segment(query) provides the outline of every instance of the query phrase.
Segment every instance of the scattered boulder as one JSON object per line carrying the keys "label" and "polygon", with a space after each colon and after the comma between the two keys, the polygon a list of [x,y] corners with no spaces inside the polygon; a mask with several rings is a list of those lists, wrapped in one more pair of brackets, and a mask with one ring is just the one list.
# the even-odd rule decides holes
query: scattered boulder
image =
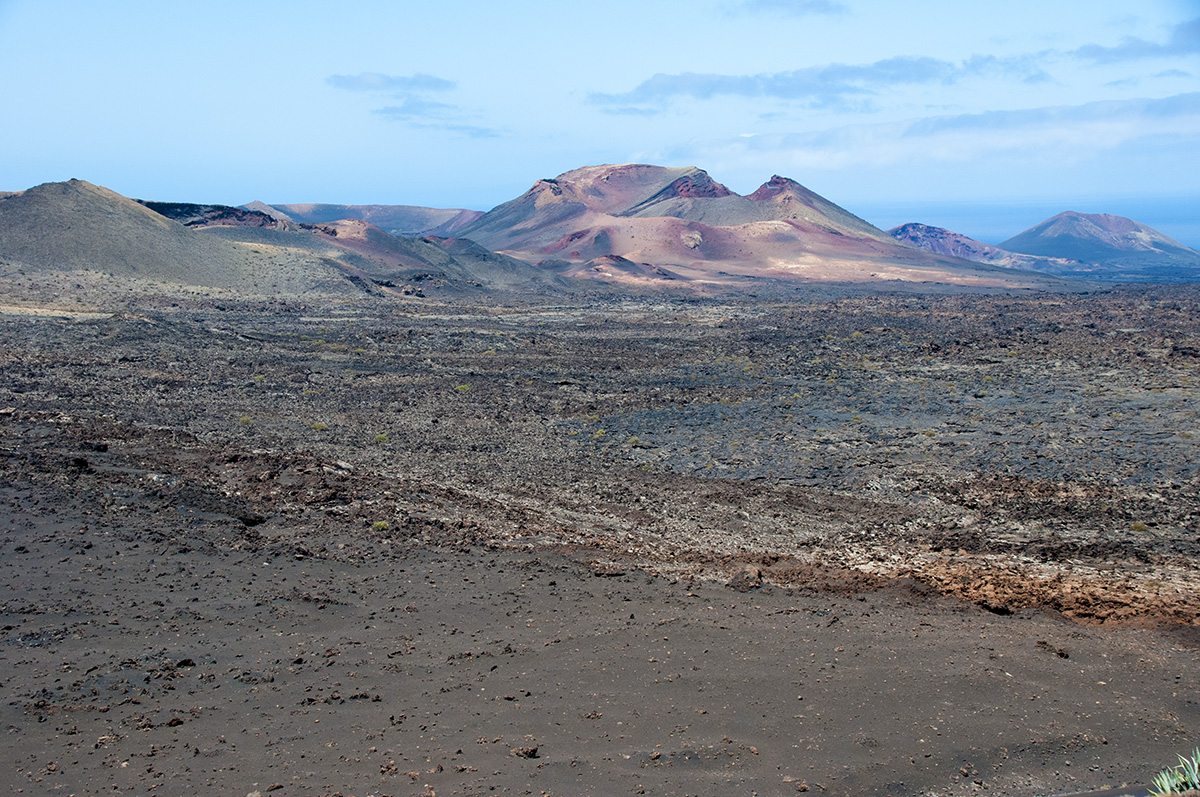
{"label": "scattered boulder", "polygon": [[762,569],[759,565],[753,564],[747,564],[742,569],[735,573],[728,583],[729,587],[739,592],[748,592],[762,587]]}

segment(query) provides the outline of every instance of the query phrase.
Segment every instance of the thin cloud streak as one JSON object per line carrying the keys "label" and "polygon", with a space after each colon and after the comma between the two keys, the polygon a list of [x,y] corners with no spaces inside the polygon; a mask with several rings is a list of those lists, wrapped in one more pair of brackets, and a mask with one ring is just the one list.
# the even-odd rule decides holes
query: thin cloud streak
{"label": "thin cloud streak", "polygon": [[925,118],[905,122],[870,125],[855,125],[820,131],[742,136],[694,142],[672,154],[678,161],[743,161],[765,159],[787,163],[792,168],[819,170],[870,167],[875,168],[922,162],[966,162],[1011,155],[1030,162],[1052,159],[1080,160],[1140,140],[1196,139],[1200,124],[1200,91],[1158,99],[1096,102],[1082,105]]}
{"label": "thin cloud streak", "polygon": [[398,91],[402,92],[421,91],[447,91],[456,88],[457,84],[453,81],[423,73],[404,76],[396,76],[379,73],[362,73],[355,75],[330,75],[325,81],[334,88],[353,91]]}
{"label": "thin cloud streak", "polygon": [[747,13],[776,13],[789,16],[834,15],[842,15],[850,13],[850,9],[843,3],[832,0],[748,0],[735,9],[736,12]]}
{"label": "thin cloud streak", "polygon": [[785,72],[750,75],[702,74],[698,73],[656,74],[629,91],[622,93],[593,93],[588,96],[589,103],[604,106],[612,106],[627,113],[630,108],[660,103],[674,98],[711,99],[720,96],[732,96],[806,101],[813,107],[836,107],[852,110],[867,110],[873,107],[867,100],[885,89],[898,86],[936,83],[953,84],[967,78],[997,75],[1014,77],[1024,82],[1038,82],[1049,79],[1047,74],[1036,65],[1032,57],[1002,58],[991,56],[976,56],[958,63],[927,57],[900,56],[861,65],[834,64]]}
{"label": "thin cloud streak", "polygon": [[397,119],[407,119],[431,116],[439,116],[460,111],[457,107],[449,104],[412,97],[405,97],[400,105],[386,106],[372,111],[372,113]]}
{"label": "thin cloud streak", "polygon": [[1091,44],[1078,48],[1070,54],[1097,63],[1108,64],[1149,58],[1170,57],[1200,53],[1200,17],[1180,24],[1174,28],[1166,44],[1153,43],[1137,37],[1124,37],[1119,45],[1109,47]]}

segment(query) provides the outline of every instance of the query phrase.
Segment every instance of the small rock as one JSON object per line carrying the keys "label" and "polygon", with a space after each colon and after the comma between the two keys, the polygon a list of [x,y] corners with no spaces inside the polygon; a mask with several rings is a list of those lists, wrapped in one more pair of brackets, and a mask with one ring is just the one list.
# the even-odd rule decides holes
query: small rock
{"label": "small rock", "polygon": [[527,747],[519,747],[511,749],[511,755],[530,759],[538,757],[538,746],[529,746]]}
{"label": "small rock", "polygon": [[730,579],[728,586],[733,589],[740,592],[748,592],[762,586],[762,569],[759,565],[753,564],[747,564]]}

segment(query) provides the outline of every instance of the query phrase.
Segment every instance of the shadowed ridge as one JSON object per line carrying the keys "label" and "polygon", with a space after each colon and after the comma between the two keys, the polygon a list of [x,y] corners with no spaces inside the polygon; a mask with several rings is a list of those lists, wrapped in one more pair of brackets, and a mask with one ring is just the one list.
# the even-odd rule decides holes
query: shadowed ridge
{"label": "shadowed ridge", "polygon": [[256,200],[240,206],[248,211],[256,211],[267,215],[277,220],[286,221],[294,221],[288,214],[272,206],[260,201]]}
{"label": "shadowed ridge", "polygon": [[1152,228],[1125,217],[1109,214],[1089,214],[1067,211],[1056,215],[998,244],[1001,248],[1026,254],[1063,257],[1085,260],[1100,260],[1116,258],[1129,253],[1150,252],[1196,258],[1200,262],[1200,253]]}
{"label": "shadowed ridge", "polygon": [[268,205],[259,201],[242,206],[249,210],[257,210],[279,218],[310,224],[322,224],[348,219],[366,221],[395,236],[414,237],[433,235],[452,235],[483,215],[481,211],[464,209],[448,209],[401,205],[348,205],[308,203]]}
{"label": "shadowed ridge", "polygon": [[890,229],[888,233],[901,242],[936,253],[999,266],[1055,274],[1069,274],[1083,266],[1076,261],[1059,258],[1038,257],[1011,252],[946,229],[914,222],[910,222]]}
{"label": "shadowed ridge", "polygon": [[1128,218],[1110,214],[1089,214],[1067,211],[1056,215],[1000,243],[1000,248],[1022,254],[1070,259],[1089,264],[1095,277],[1113,280],[1148,281],[1200,281],[1200,253],[1152,228]]}
{"label": "shadowed ridge", "polygon": [[656,194],[617,215],[634,216],[666,200],[678,198],[701,198],[712,199],[737,195],[724,185],[716,181],[702,169],[691,167],[686,174],[677,178]]}

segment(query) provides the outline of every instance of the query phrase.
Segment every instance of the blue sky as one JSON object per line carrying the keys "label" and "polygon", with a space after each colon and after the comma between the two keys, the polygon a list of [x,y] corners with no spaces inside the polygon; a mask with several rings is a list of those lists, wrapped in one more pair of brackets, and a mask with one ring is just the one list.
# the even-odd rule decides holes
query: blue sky
{"label": "blue sky", "polygon": [[631,162],[697,166],[745,194],[775,174],[787,175],[881,227],[919,220],[996,242],[1061,210],[1128,214],[1200,249],[1200,0],[986,2],[837,0],[711,0],[572,3],[552,2],[252,2],[167,3],[0,0],[0,109],[0,190],[77,177],[141,198],[237,204],[249,201],[408,204],[486,209],[522,193],[537,179],[589,164]]}

